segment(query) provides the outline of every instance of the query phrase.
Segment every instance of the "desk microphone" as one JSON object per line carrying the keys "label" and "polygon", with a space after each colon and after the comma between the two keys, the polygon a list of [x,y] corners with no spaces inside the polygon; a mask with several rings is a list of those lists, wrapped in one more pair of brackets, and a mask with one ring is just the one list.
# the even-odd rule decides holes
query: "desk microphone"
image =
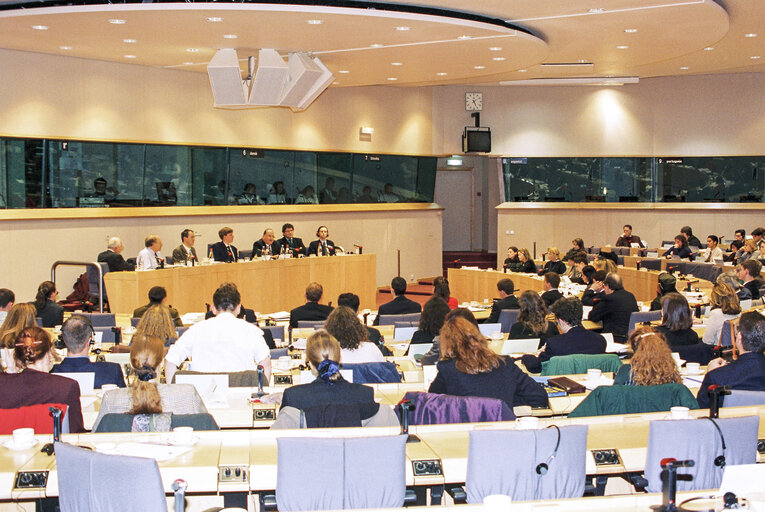
{"label": "desk microphone", "polygon": [[[677,482],[678,478],[677,469],[681,467],[693,467],[696,463],[692,460],[687,460],[679,461],[674,458],[665,458],[660,461],[660,465],[662,469],[661,475],[662,487],[662,504],[653,506],[650,508],[662,512],[674,512],[678,510],[676,503]],[[686,477],[691,475],[682,475]]]}
{"label": "desk microphone", "polygon": [[407,435],[407,443],[414,442],[419,442],[420,440],[417,436],[409,434],[409,413],[415,407],[409,399],[403,399],[398,405],[401,417],[401,435]]}
{"label": "desk microphone", "polygon": [[727,386],[723,386],[715,384],[708,387],[708,395],[710,399],[710,411],[709,418],[719,418],[719,408],[722,402],[722,397],[731,394],[731,389]]}
{"label": "desk microphone", "polygon": [[263,390],[264,368],[261,364],[257,366],[258,378],[258,384],[257,397],[260,398],[267,394]]}
{"label": "desk microphone", "polygon": [[183,512],[185,509],[184,496],[188,485],[186,481],[182,479],[177,479],[171,484],[171,488],[174,492],[174,512]]}

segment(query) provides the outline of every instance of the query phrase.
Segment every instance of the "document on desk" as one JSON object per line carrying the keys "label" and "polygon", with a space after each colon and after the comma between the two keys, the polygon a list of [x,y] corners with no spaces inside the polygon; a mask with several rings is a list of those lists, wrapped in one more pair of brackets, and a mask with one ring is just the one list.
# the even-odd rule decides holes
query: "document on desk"
{"label": "document on desk", "polygon": [[165,444],[128,442],[117,444],[115,448],[111,443],[103,443],[100,445],[109,445],[103,449],[102,446],[96,445],[96,449],[99,453],[124,455],[154,459],[159,462],[168,460],[176,457],[191,450],[191,446],[173,446]]}

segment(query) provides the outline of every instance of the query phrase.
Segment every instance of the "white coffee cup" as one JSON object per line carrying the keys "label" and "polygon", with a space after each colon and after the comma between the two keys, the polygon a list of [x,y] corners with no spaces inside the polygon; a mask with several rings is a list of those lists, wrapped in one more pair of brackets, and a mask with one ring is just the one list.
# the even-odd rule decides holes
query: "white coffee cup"
{"label": "white coffee cup", "polygon": [[496,331],[491,333],[490,338],[495,341],[498,341],[503,339],[504,338],[504,334],[500,331]]}
{"label": "white coffee cup", "polygon": [[689,374],[698,374],[700,371],[700,363],[697,363],[690,362],[686,363],[686,369]]}
{"label": "white coffee cup", "polygon": [[588,369],[587,374],[587,379],[591,381],[595,381],[600,380],[602,373],[603,372],[599,369]]}
{"label": "white coffee cup", "polygon": [[174,443],[183,445],[187,444],[191,444],[193,440],[193,434],[194,430],[193,427],[188,426],[174,427],[172,437]]}
{"label": "white coffee cup", "polygon": [[102,392],[104,392],[104,393],[111,390],[115,390],[119,388],[118,387],[116,384],[103,384],[101,388]]}
{"label": "white coffee cup", "polygon": [[483,506],[489,510],[504,511],[510,509],[512,502],[512,500],[510,496],[500,494],[486,495],[483,500]]}
{"label": "white coffee cup", "polygon": [[277,368],[279,369],[286,370],[290,368],[290,357],[288,356],[282,356],[278,358],[277,363]]}
{"label": "white coffee cup", "polygon": [[28,445],[33,443],[35,433],[33,428],[20,428],[12,431],[13,443],[18,446],[23,446]]}
{"label": "white coffee cup", "polygon": [[532,416],[523,416],[515,419],[516,425],[516,429],[521,430],[531,430],[539,428],[539,418]]}
{"label": "white coffee cup", "polygon": [[689,419],[690,417],[689,408],[682,406],[673,406],[670,410],[670,414],[672,419]]}

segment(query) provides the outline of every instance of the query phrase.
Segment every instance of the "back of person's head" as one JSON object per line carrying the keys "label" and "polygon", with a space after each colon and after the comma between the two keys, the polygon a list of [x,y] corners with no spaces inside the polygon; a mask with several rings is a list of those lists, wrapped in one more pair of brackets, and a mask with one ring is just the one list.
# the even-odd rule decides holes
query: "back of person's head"
{"label": "back of person's head", "polygon": [[618,270],[617,266],[612,260],[601,255],[598,255],[597,259],[591,263],[598,270],[604,270],[607,274],[612,273],[616,274]]}
{"label": "back of person's head", "polygon": [[227,227],[223,227],[219,230],[218,234],[220,239],[223,240],[223,238],[227,235],[231,233],[233,233],[233,228]]}
{"label": "back of person's head", "polygon": [[473,313],[469,309],[465,308],[455,308],[447,313],[444,320],[452,318],[459,317],[463,318],[467,320],[477,327],[478,327],[478,322]]}
{"label": "back of person's head", "polygon": [[34,363],[44,358],[51,351],[51,339],[49,334],[43,329],[33,325],[22,330],[15,341],[14,354],[16,360],[24,367]]}
{"label": "back of person's head", "polygon": [[710,295],[710,299],[711,309],[719,308],[723,314],[730,315],[736,315],[742,312],[741,311],[740,302],[735,290],[730,285],[722,283],[716,283],[713,288]]}
{"label": "back of person's head", "polygon": [[434,295],[438,296],[442,298],[446,301],[448,301],[450,297],[450,292],[449,283],[447,279],[443,276],[439,276],[434,279],[433,283],[434,291]]}
{"label": "back of person's head", "polygon": [[368,337],[368,333],[365,327],[361,323],[353,310],[347,307],[340,306],[332,310],[326,321],[325,326],[326,331],[337,339],[341,347],[347,349],[357,349],[362,341],[366,341]]}
{"label": "back of person's head", "polygon": [[433,336],[438,335],[447,314],[449,313],[450,309],[446,301],[438,295],[433,295],[426,303],[423,308],[419,324],[419,330],[424,331]]}
{"label": "back of person's head", "polygon": [[476,325],[461,316],[455,316],[446,319],[441,329],[439,341],[442,360],[454,359],[457,370],[467,374],[476,374],[488,372],[498,367],[501,361],[500,357],[489,348],[486,338],[482,335]]}
{"label": "back of person's head", "polygon": [[741,333],[742,337],[742,343],[744,350],[749,352],[762,353],[765,351],[765,316],[755,310],[741,315],[739,322],[738,329]]}
{"label": "back of person's head", "polygon": [[0,288],[0,308],[4,308],[8,306],[8,304],[15,303],[15,296],[14,292],[9,289],[4,288]]}
{"label": "back of person's head", "polygon": [[508,295],[512,295],[514,292],[514,284],[512,280],[507,278],[503,278],[497,282],[497,289],[504,292]]}
{"label": "back of person's head", "polygon": [[592,277],[592,280],[595,281],[600,282],[604,282],[608,274],[605,270],[597,270],[593,273]]}
{"label": "back of person's head", "polygon": [[678,242],[680,248],[683,248],[688,246],[688,242],[686,238],[681,234],[674,237],[674,241]]}
{"label": "back of person's head", "polygon": [[338,306],[343,306],[347,307],[351,309],[357,313],[360,305],[360,300],[357,294],[347,292],[339,295],[337,301]]}
{"label": "back of person's head", "polygon": [[148,308],[141,317],[136,328],[136,333],[157,337],[167,344],[171,344],[177,337],[177,333],[174,322],[170,313],[169,308],[160,304],[156,304]]}
{"label": "back of person's head", "polygon": [[161,286],[154,286],[148,291],[148,296],[150,303],[154,304],[158,304],[162,302],[166,298],[167,294],[166,289]]}
{"label": "back of person's head", "polygon": [[675,361],[672,356],[671,350],[664,336],[649,327],[641,327],[633,332],[630,337],[630,344],[635,348],[631,361],[630,381],[635,385],[647,386],[671,383],[681,383],[682,379]]}
{"label": "back of person's head", "polygon": [[762,264],[755,259],[749,259],[741,263],[741,267],[748,272],[751,277],[755,278],[759,276],[762,268]]}
{"label": "back of person's head", "polygon": [[676,285],[677,279],[671,274],[667,272],[661,272],[658,277],[658,283],[660,291],[660,295],[665,295],[669,293],[677,292]]}
{"label": "back of person's head", "polygon": [[589,260],[587,256],[587,254],[582,251],[577,253],[571,258],[571,262],[574,264],[587,264]]}
{"label": "back of person's head", "polygon": [[392,279],[391,284],[391,288],[396,296],[402,295],[406,292],[407,284],[405,280],[402,277],[398,276]]}
{"label": "back of person's head", "polygon": [[582,275],[586,277],[589,283],[593,282],[594,275],[597,271],[594,267],[590,265],[586,265],[581,271]]}
{"label": "back of person's head", "polygon": [[145,238],[145,247],[150,247],[159,241],[159,239],[160,239],[158,235],[150,235]]}
{"label": "back of person's head", "polygon": [[62,324],[62,335],[63,341],[69,351],[77,353],[81,352],[90,342],[93,336],[94,329],[90,320],[83,315],[77,314],[73,314]]}
{"label": "back of person's head", "polygon": [[316,282],[311,282],[307,287],[305,293],[306,299],[311,302],[318,302],[322,297],[323,293],[323,289],[322,285]]}
{"label": "back of person's head", "polygon": [[661,300],[662,312],[662,325],[671,331],[678,331],[688,329],[692,326],[693,319],[689,305],[685,297],[678,293],[670,293],[663,296]]}
{"label": "back of person's head", "polygon": [[680,233],[686,235],[689,239],[692,235],[693,236],[692,228],[689,226],[684,226],[680,229]]}
{"label": "back of person's head", "polygon": [[130,359],[136,379],[131,385],[131,389],[133,408],[127,413],[132,414],[152,414],[162,412],[161,399],[156,385],[151,381],[157,378],[159,368],[164,357],[164,343],[159,337],[137,333],[132,337],[130,345]]}
{"label": "back of person's head", "polygon": [[517,321],[525,325],[529,326],[534,333],[539,334],[543,333],[547,331],[547,309],[543,301],[537,292],[530,290],[526,290],[519,297],[520,312]]}
{"label": "back of person's head", "polygon": [[0,328],[0,347],[4,347],[12,350],[18,336],[25,328],[37,325],[36,318],[36,309],[34,305],[30,303],[19,303],[12,306]]}
{"label": "back of person's head", "polygon": [[544,279],[553,289],[557,289],[560,284],[561,279],[559,274],[555,272],[548,272],[544,274]]}
{"label": "back of person's head", "polygon": [[51,281],[43,281],[38,287],[36,297],[34,303],[37,309],[43,308],[49,299],[51,294],[56,291],[56,285]]}
{"label": "back of person's head", "polygon": [[717,277],[716,282],[718,284],[725,284],[737,291],[740,287],[740,282],[736,273],[735,270],[729,270],[722,273]]}
{"label": "back of person's head", "polygon": [[583,306],[581,300],[576,297],[565,297],[558,300],[550,306],[550,310],[558,320],[561,320],[570,326],[575,327],[581,325],[583,314]]}
{"label": "back of person's head", "polygon": [[241,297],[236,285],[232,282],[227,282],[220,285],[213,295],[213,303],[217,311],[231,312],[239,305],[241,301]]}
{"label": "back of person's head", "polygon": [[118,237],[112,237],[108,239],[107,244],[107,248],[113,250],[122,247],[122,242],[120,238]]}
{"label": "back of person's head", "polygon": [[610,290],[615,291],[623,289],[622,279],[618,274],[611,272],[605,277],[604,284],[609,287]]}
{"label": "back of person's head", "polygon": [[340,379],[339,366],[341,362],[341,348],[336,338],[324,330],[319,330],[310,335],[307,339],[306,346],[306,359],[312,368],[315,369],[319,377],[326,382],[332,382]]}

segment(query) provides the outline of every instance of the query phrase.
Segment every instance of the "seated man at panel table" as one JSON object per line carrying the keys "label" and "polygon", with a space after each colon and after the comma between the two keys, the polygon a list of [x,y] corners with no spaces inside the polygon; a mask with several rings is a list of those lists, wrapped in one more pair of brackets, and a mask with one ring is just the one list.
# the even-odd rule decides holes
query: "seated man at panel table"
{"label": "seated man at panel table", "polygon": [[602,321],[603,327],[601,332],[614,334],[614,342],[625,343],[628,332],[630,313],[639,311],[638,305],[634,295],[623,288],[622,279],[618,274],[610,273],[606,277],[604,283],[604,296],[595,302],[593,308],[590,312],[588,319],[594,322]]}
{"label": "seated man at panel table", "polygon": [[221,284],[214,294],[212,310],[216,316],[193,325],[170,347],[165,359],[166,382],[171,382],[176,371],[186,359],[191,359],[190,370],[200,372],[238,372],[250,370],[256,370],[258,366],[263,366],[266,382],[270,376],[271,370],[270,352],[260,328],[236,317],[241,309],[241,297],[235,284],[230,282]]}
{"label": "seated man at panel table", "polygon": [[761,276],[762,264],[758,261],[754,259],[748,259],[736,267],[739,279],[743,282],[743,288],[748,290],[752,299],[759,299],[760,297],[759,289],[763,284]]}
{"label": "seated man at panel table", "polygon": [[500,297],[500,299],[494,301],[489,318],[487,319],[486,323],[498,323],[501,311],[507,309],[521,309],[518,300],[514,294],[514,284],[511,279],[505,278],[497,282],[497,287]]}
{"label": "seated man at panel table", "polygon": [[232,245],[234,238],[233,228],[227,227],[222,227],[218,233],[221,241],[213,244],[211,248],[214,261],[219,262],[225,262],[229,263],[238,261],[238,251],[236,247]]}
{"label": "seated man at panel table", "polygon": [[180,328],[183,324],[178,311],[174,307],[166,305],[167,293],[165,288],[161,286],[155,286],[150,289],[148,293],[149,303],[145,305],[135,309],[132,316],[135,318],[140,318],[151,307],[155,305],[161,305],[167,307],[175,325]]}
{"label": "seated man at panel table", "polygon": [[273,230],[270,228],[266,228],[263,233],[262,238],[254,242],[252,250],[252,258],[274,255],[278,256],[280,252],[280,247],[279,243],[274,241],[275,237]]}
{"label": "seated man at panel table", "polygon": [[583,309],[581,301],[574,296],[557,300],[550,308],[556,319],[562,334],[549,338],[545,346],[536,356],[529,354],[522,356],[522,362],[530,373],[541,373],[541,364],[554,356],[560,356],[574,354],[604,354],[606,347],[606,340],[602,335],[585,329],[582,325]]}
{"label": "seated man at panel table", "polygon": [[379,325],[379,317],[382,315],[396,315],[417,313],[421,313],[422,307],[420,303],[411,300],[405,297],[405,293],[407,288],[407,283],[402,277],[394,277],[391,282],[391,288],[394,294],[394,299],[384,304],[380,305],[377,316],[372,325]]}
{"label": "seated man at panel table", "polygon": [[765,391],[765,336],[765,316],[755,311],[741,314],[734,343],[739,354],[736,360],[728,362],[720,358],[712,360],[707,367],[707,371],[697,395],[697,400],[701,408],[707,408],[709,404],[708,388],[713,385],[727,386],[734,390]]}
{"label": "seated man at panel table", "polygon": [[161,254],[162,242],[159,236],[155,235],[148,235],[145,240],[145,248],[138,253],[137,260],[137,268],[146,270],[158,268],[164,264],[164,259]]}
{"label": "seated man at panel table", "polygon": [[108,241],[107,250],[99,254],[97,258],[97,262],[103,262],[107,263],[109,272],[124,271],[131,271],[135,270],[135,265],[127,262],[125,260],[121,254],[124,249],[121,239],[117,237],[111,237]]}
{"label": "seated man at panel table", "polygon": [[15,295],[13,291],[9,289],[3,288],[0,291],[0,326],[4,322],[7,315],[10,310],[13,306],[15,302]]}
{"label": "seated man at panel table", "polygon": [[184,229],[181,234],[182,244],[172,251],[173,264],[177,265],[181,264],[185,264],[190,261],[194,261],[195,264],[199,261],[194,247],[195,239],[195,232],[190,229]]}
{"label": "seated man at panel table", "polygon": [[95,373],[94,388],[99,389],[105,384],[114,384],[122,388],[126,387],[122,371],[118,363],[106,362],[90,362],[89,357],[90,342],[94,334],[94,329],[89,319],[83,315],[73,314],[62,325],[62,335],[63,341],[67,348],[67,356],[61,363],[54,365],[50,373]]}
{"label": "seated man at panel table", "polygon": [[615,247],[630,247],[634,244],[636,244],[640,247],[645,247],[639,236],[632,234],[632,226],[628,224],[623,226],[623,235],[616,240]]}
{"label": "seated man at panel table", "polygon": [[294,237],[294,226],[290,223],[285,223],[282,228],[283,237],[276,241],[279,247],[279,253],[283,251],[292,251],[292,257],[305,256],[306,254],[306,249],[301,238]]}
{"label": "seated man at panel table", "polygon": [[[368,335],[368,340],[378,346],[378,347],[384,356],[393,356],[392,352],[385,346],[383,337],[378,329],[368,326],[365,322],[363,323]],[[360,302],[358,295],[351,293],[343,293],[338,296],[337,305],[347,307],[354,311],[357,315]]]}
{"label": "seated man at panel table", "polygon": [[292,309],[290,313],[290,327],[294,328],[298,328],[298,322],[302,320],[309,321],[325,321],[333,309],[332,306],[320,304],[319,303],[323,295],[323,288],[321,284],[312,281],[307,287],[305,292],[306,304]]}
{"label": "seated man at panel table", "polygon": [[554,272],[549,272],[544,274],[544,293],[542,293],[541,298],[548,308],[556,301],[563,297],[563,295],[558,289],[561,280],[560,275]]}

